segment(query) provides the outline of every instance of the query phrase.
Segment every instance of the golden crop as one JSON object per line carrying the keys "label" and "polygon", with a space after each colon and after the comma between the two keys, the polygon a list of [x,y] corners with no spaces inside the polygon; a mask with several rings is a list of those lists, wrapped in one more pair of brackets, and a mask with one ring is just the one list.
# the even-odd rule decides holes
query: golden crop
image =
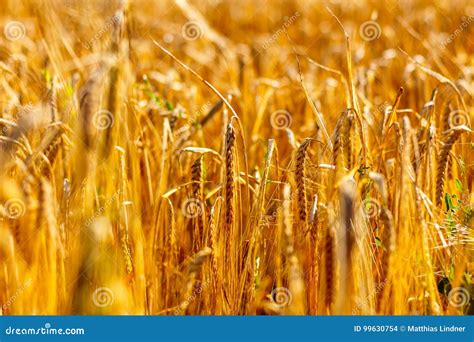
{"label": "golden crop", "polygon": [[472,1],[357,1],[255,0],[157,1],[2,1],[0,23],[0,302],[2,315],[43,314],[234,315],[273,314],[321,315],[412,314],[473,314],[473,182],[474,6]]}

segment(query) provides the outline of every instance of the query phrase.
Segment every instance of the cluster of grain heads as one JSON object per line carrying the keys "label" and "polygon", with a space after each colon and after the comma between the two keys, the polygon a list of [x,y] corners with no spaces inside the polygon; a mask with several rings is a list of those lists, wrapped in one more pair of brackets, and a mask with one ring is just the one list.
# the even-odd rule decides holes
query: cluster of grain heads
{"label": "cluster of grain heads", "polygon": [[235,182],[234,178],[235,151],[235,141],[236,137],[235,130],[232,124],[229,122],[225,135],[225,192],[226,206],[225,215],[226,229],[231,232],[232,228],[234,219],[234,202]]}
{"label": "cluster of grain heads", "polygon": [[126,200],[128,195],[127,188],[127,171],[125,157],[125,150],[117,145],[116,149],[119,155],[119,163],[120,176],[118,190],[117,192],[118,196],[119,209],[120,215],[119,228],[119,232],[118,236],[120,241],[124,262],[125,260],[125,267],[127,274],[131,273],[133,269],[133,262],[131,254],[130,242],[129,233],[129,220],[128,207],[131,203]]}
{"label": "cluster of grain heads", "polygon": [[307,215],[308,208],[306,196],[307,192],[306,193],[305,180],[306,176],[305,169],[305,161],[307,154],[308,147],[310,146],[311,139],[307,137],[300,145],[296,153],[295,170],[295,179],[297,187],[297,193],[299,213],[299,218],[304,232],[307,230]]}
{"label": "cluster of grain heads", "polygon": [[445,132],[438,158],[438,162],[436,188],[436,202],[437,206],[441,206],[443,198],[444,192],[443,193],[444,188],[446,168],[447,168],[449,154],[454,144],[459,138],[462,134],[467,132],[472,133],[468,126],[458,126],[452,128]]}
{"label": "cluster of grain heads", "polygon": [[110,67],[108,63],[104,61],[101,65],[96,68],[90,75],[87,81],[81,89],[80,94],[79,102],[81,118],[81,124],[84,146],[87,151],[93,149],[97,130],[97,116],[100,109],[103,89],[102,89],[104,82],[104,77],[109,69]]}
{"label": "cluster of grain heads", "polygon": [[333,204],[329,204],[327,209],[328,215],[328,224],[325,229],[324,248],[324,253],[322,278],[321,282],[324,286],[322,290],[324,301],[324,307],[323,314],[332,314],[335,297],[338,274],[336,260],[336,236],[334,212]]}
{"label": "cluster of grain heads", "polygon": [[209,217],[209,227],[210,243],[209,243],[211,251],[211,276],[209,277],[212,284],[213,294],[213,299],[212,303],[211,312],[215,312],[217,304],[217,298],[218,292],[220,288],[220,282],[218,264],[218,260],[220,256],[218,253],[218,238],[219,234],[217,225],[217,221],[220,216],[219,212],[221,207],[222,201],[217,201],[215,205],[211,209]]}
{"label": "cluster of grain heads", "polygon": [[203,173],[203,154],[194,161],[191,167],[192,197],[196,203],[196,208],[195,223],[192,234],[193,248],[195,250],[200,250],[201,246],[206,242],[202,240],[205,236],[204,224],[206,215],[205,210],[204,188]]}
{"label": "cluster of grain heads", "polygon": [[[291,217],[292,210],[291,193],[291,188],[289,184],[285,184],[283,191],[283,216],[284,228],[283,233],[284,237],[285,255],[287,266],[287,272],[289,296],[286,305],[288,305],[287,313],[290,314],[301,315],[306,313],[305,286],[303,278],[303,273],[295,249],[293,230],[293,223]],[[276,301],[278,304],[278,293],[276,293]]]}

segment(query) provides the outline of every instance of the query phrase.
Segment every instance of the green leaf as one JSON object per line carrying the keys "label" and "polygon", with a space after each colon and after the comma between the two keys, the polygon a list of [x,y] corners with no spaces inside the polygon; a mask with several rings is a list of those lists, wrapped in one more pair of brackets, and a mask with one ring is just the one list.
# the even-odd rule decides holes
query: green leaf
{"label": "green leaf", "polygon": [[146,86],[145,92],[148,97],[154,101],[157,105],[162,106],[162,104],[158,96],[154,93],[151,83],[150,83],[148,78],[147,75],[143,75],[143,80]]}
{"label": "green leaf", "polygon": [[449,193],[446,193],[445,196],[445,201],[448,212],[449,211],[454,207],[452,201],[451,197]]}
{"label": "green leaf", "polygon": [[449,273],[448,277],[450,280],[451,282],[454,278],[454,273],[455,275],[454,265],[450,265]]}
{"label": "green leaf", "polygon": [[379,237],[375,237],[375,242],[376,246],[381,247],[382,247],[382,242],[380,238]]}
{"label": "green leaf", "polygon": [[48,69],[43,69],[42,72],[44,78],[46,83],[49,84],[51,83],[51,75]]}
{"label": "green leaf", "polygon": [[471,285],[472,283],[472,278],[470,274],[466,272],[464,272],[464,277],[466,284]]}
{"label": "green leaf", "polygon": [[167,100],[165,100],[165,103],[166,107],[169,111],[173,111],[174,109],[173,105]]}
{"label": "green leaf", "polygon": [[463,191],[463,187],[462,182],[458,179],[456,179],[455,182],[456,187],[458,191],[462,192]]}

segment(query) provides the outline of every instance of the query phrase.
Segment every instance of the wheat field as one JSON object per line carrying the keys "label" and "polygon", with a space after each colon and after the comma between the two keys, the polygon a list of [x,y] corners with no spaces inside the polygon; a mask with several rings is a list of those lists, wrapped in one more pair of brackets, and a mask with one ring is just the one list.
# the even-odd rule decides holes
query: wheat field
{"label": "wheat field", "polygon": [[474,314],[473,156],[474,76],[474,4],[470,1],[312,1],[301,0],[105,1],[29,1],[3,0],[0,12],[0,312],[4,315],[130,314],[135,315],[461,315]]}

